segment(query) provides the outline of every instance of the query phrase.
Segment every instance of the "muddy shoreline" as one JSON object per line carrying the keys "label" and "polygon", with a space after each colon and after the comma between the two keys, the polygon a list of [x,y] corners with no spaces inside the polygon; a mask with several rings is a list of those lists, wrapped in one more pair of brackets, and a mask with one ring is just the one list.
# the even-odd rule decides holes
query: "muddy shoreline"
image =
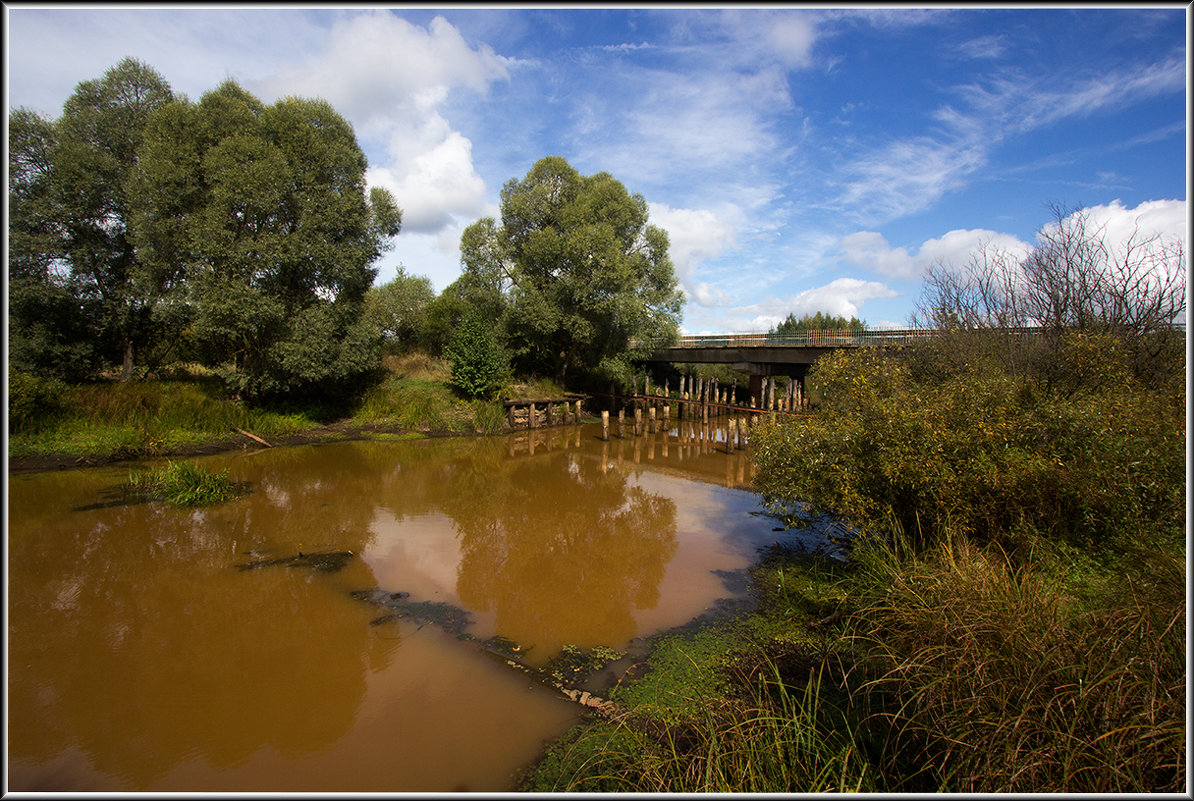
{"label": "muddy shoreline", "polygon": [[[226,435],[188,446],[151,453],[121,453],[80,456],[63,454],[48,454],[8,458],[8,473],[59,470],[86,467],[97,467],[153,459],[203,456],[226,452],[259,450],[266,447],[243,434],[230,430]],[[268,438],[269,446],[282,447],[345,441],[366,440],[385,435],[405,435],[414,438],[456,437],[481,436],[477,434],[443,431],[418,431],[403,427],[383,424],[357,424],[350,420],[342,420],[298,433]]]}

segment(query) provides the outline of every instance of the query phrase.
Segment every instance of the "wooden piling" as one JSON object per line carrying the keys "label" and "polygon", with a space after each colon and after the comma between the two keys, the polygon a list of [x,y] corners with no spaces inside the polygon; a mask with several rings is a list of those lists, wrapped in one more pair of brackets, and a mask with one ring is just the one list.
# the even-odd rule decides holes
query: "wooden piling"
{"label": "wooden piling", "polygon": [[725,450],[727,454],[731,454],[734,449],[734,438],[736,431],[736,419],[731,417],[726,420],[726,431]]}
{"label": "wooden piling", "polygon": [[642,408],[636,405],[634,412],[634,435],[637,437],[641,435],[642,431]]}
{"label": "wooden piling", "polygon": [[652,434],[656,433],[656,407],[653,405],[648,408],[648,432]]}
{"label": "wooden piling", "polygon": [[619,439],[623,439],[625,434],[625,408],[620,408],[618,412],[618,435]]}
{"label": "wooden piling", "polygon": [[537,428],[536,410],[534,402],[528,405],[529,410],[528,423],[528,428],[532,429]]}
{"label": "wooden piling", "polygon": [[609,412],[604,410],[602,412],[602,441],[608,441],[609,437]]}

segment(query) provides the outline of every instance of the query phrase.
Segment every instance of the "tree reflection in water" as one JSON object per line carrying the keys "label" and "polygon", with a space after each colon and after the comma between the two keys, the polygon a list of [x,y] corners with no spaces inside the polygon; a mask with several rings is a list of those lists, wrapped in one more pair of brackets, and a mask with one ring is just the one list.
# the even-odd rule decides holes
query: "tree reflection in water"
{"label": "tree reflection in water", "polygon": [[624,643],[636,633],[632,610],[651,608],[659,601],[659,584],[677,546],[675,501],[631,485],[624,473],[603,471],[599,460],[575,452],[557,451],[532,458],[494,458],[460,466],[451,474],[449,496],[456,500],[448,512],[460,532],[462,556],[458,571],[457,589],[465,607],[495,612],[497,632],[518,642],[539,647],[535,656],[542,660],[567,642],[583,646]]}

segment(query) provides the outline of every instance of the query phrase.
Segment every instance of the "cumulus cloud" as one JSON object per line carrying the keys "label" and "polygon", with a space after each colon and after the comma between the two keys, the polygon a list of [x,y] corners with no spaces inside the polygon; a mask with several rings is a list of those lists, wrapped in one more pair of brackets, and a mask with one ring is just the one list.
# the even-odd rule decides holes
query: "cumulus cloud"
{"label": "cumulus cloud", "polygon": [[1014,236],[985,229],[955,229],[940,237],[927,240],[913,253],[902,247],[893,248],[881,234],[868,231],[859,232],[843,237],[838,246],[846,263],[895,279],[914,280],[920,277],[934,264],[959,265],[965,263],[975,251],[987,247],[1002,251],[1025,254],[1030,246]]}
{"label": "cumulus cloud", "polygon": [[1148,201],[1143,202],[1133,209],[1126,208],[1119,198],[1107,204],[1088,207],[1084,210],[1089,216],[1090,226],[1103,231],[1105,240],[1110,247],[1117,248],[1134,236],[1138,240],[1158,235],[1166,239],[1188,242],[1188,222],[1186,201],[1173,199]]}
{"label": "cumulus cloud", "polygon": [[258,91],[275,95],[298,93],[324,97],[369,135],[412,113],[424,114],[441,103],[451,88],[462,87],[483,93],[492,82],[509,78],[507,63],[484,44],[473,50],[449,21],[437,16],[425,29],[381,9],[340,17],[332,25],[323,48],[310,52],[301,62],[284,66],[273,75],[257,82]]}
{"label": "cumulus cloud", "polygon": [[897,297],[901,294],[880,282],[844,277],[821,286],[802,291],[792,296],[731,308],[725,318],[733,330],[739,332],[765,331],[783,321],[790,314],[800,317],[806,314],[822,313],[849,318],[861,316],[860,310],[867,301]]}
{"label": "cumulus cloud", "polygon": [[[917,280],[932,266],[959,267],[969,262],[974,254],[981,250],[1007,253],[1017,260],[1025,257],[1033,246],[1013,235],[985,229],[954,229],[939,237],[926,240],[914,253],[903,247],[893,247],[881,234],[871,231],[859,231],[840,238],[837,251],[844,262],[893,279]],[[1126,208],[1118,198],[1110,203],[1086,208],[1082,211],[1088,216],[1087,230],[1101,235],[1113,254],[1122,254],[1122,246],[1133,236],[1137,243],[1158,235],[1168,242],[1188,242],[1187,206],[1184,200],[1160,200],[1143,202],[1134,208]],[[1045,228],[1055,228],[1057,223],[1051,223]]]}
{"label": "cumulus cloud", "polygon": [[711,288],[708,283],[695,281],[696,268],[703,260],[716,258],[728,247],[733,247],[735,243],[735,227],[710,210],[702,209],[673,209],[664,204],[649,204],[649,215],[652,223],[667,231],[669,239],[669,251],[675,270],[688,298],[703,306],[722,306],[727,302],[727,295],[720,290]]}
{"label": "cumulus cloud", "polygon": [[494,82],[509,79],[509,63],[487,46],[471,47],[455,27],[438,15],[425,29],[382,9],[342,16],[332,24],[325,46],[255,84],[261,93],[286,94],[301,86],[302,92],[324,97],[353,122],[362,138],[379,143],[386,155],[369,170],[368,183],[390,189],[404,212],[404,232],[433,234],[451,226],[459,218],[477,218],[485,205],[486,185],[474,166],[471,141],[453,128],[440,112],[455,89],[483,92]]}
{"label": "cumulus cloud", "polygon": [[484,207],[485,184],[473,167],[470,141],[455,131],[449,131],[441,141],[417,154],[402,168],[387,166],[372,168],[367,172],[367,181],[372,186],[381,186],[391,191],[403,209],[403,231],[434,233],[452,224],[458,214],[477,218]]}

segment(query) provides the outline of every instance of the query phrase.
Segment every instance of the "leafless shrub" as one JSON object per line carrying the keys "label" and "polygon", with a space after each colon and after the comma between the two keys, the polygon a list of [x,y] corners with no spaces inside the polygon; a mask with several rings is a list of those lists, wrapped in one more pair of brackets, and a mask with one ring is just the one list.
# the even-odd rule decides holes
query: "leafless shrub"
{"label": "leafless shrub", "polygon": [[927,274],[924,294],[913,317],[915,325],[963,332],[997,333],[1009,341],[1033,340],[1035,346],[1008,350],[1009,355],[1051,376],[1064,337],[1075,334],[1109,336],[1125,343],[1138,378],[1152,381],[1169,380],[1184,373],[1184,320],[1186,309],[1186,249],[1181,239],[1141,233],[1137,226],[1123,241],[1112,241],[1107,225],[1096,222],[1088,209],[1071,210],[1054,205],[1051,222],[1039,229],[1036,245],[1025,255],[989,246],[980,247],[961,268],[937,262]]}

